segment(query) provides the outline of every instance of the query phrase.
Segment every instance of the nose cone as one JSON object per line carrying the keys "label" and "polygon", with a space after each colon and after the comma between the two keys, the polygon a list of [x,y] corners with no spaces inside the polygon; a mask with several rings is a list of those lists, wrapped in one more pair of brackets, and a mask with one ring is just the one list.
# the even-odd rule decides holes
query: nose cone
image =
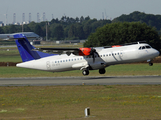
{"label": "nose cone", "polygon": [[154,49],[153,55],[156,57],[159,56],[160,52],[159,51]]}

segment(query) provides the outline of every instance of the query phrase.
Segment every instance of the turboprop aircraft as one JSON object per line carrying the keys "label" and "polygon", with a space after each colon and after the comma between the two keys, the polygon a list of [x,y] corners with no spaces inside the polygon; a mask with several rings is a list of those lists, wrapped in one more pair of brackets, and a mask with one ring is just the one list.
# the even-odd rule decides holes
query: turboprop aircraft
{"label": "turboprop aircraft", "polygon": [[10,40],[14,39],[14,35],[19,34],[23,34],[27,37],[26,38],[30,39],[39,38],[39,35],[38,35],[33,32],[22,32],[24,33],[19,33],[5,34],[0,34],[0,39],[5,40]]}
{"label": "turboprop aircraft", "polygon": [[[153,66],[152,59],[158,56],[159,52],[146,43],[138,42],[130,44],[120,45],[111,46],[105,47],[80,48],[36,48],[30,44],[26,37],[22,34],[18,34],[13,36],[16,40],[17,38],[16,42],[19,52],[23,62],[16,65],[18,67],[28,68],[53,72],[59,72],[73,70],[82,70],[82,74],[84,75],[88,75],[89,74],[89,70],[96,70],[98,69],[100,74],[104,74],[106,72],[105,68],[111,65],[130,63],[143,61],[147,60],[148,61],[150,66]],[[50,54],[42,52],[43,50],[50,51],[51,51],[58,54]]]}

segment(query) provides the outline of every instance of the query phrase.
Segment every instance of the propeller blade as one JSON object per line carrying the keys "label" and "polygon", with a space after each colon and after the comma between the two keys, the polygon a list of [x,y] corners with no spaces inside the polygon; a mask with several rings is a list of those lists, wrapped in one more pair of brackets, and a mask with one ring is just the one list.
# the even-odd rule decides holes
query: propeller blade
{"label": "propeller blade", "polygon": [[93,52],[92,59],[93,57],[93,64],[95,61],[95,57]]}
{"label": "propeller blade", "polygon": [[90,56],[91,54],[93,59],[93,64],[95,61],[95,54],[98,55],[99,58],[99,55],[96,50],[97,49],[93,49],[93,47],[90,52]]}

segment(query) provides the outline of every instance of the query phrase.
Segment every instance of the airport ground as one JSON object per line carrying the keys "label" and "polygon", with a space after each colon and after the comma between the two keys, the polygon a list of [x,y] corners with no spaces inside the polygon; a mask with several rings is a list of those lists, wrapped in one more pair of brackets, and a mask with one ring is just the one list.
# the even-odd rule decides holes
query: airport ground
{"label": "airport ground", "polygon": [[[86,77],[82,76],[81,71],[71,71],[60,73],[52,73],[43,71],[33,70],[13,67],[0,67],[1,75],[0,82],[0,120],[52,120],[50,119],[58,120],[62,119],[67,120],[87,119],[91,120],[107,120],[128,119],[132,120],[141,119],[161,119],[161,88],[161,76],[160,78],[161,70],[161,63],[156,63],[151,67],[146,64],[130,64],[111,66],[106,69],[107,73],[101,77],[98,73],[98,71],[91,71],[90,76]],[[90,116],[87,118],[85,116],[84,111],[86,107],[90,107]]]}
{"label": "airport ground", "polygon": [[[78,85],[76,86],[20,86],[16,86],[0,87],[0,120],[61,120],[59,119],[66,120],[81,120],[85,119],[94,120],[126,120],[124,119],[137,120],[135,119],[144,120],[161,119],[161,113],[160,115],[161,109],[161,85]],[[84,111],[86,107],[90,107],[90,115],[87,119],[85,116]]]}

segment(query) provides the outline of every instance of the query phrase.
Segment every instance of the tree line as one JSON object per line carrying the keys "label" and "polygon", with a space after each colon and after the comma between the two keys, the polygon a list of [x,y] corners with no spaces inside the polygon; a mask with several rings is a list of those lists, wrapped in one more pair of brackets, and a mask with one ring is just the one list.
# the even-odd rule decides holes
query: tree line
{"label": "tree line", "polygon": [[[48,39],[53,40],[66,40],[64,39],[78,40],[87,39],[90,34],[94,32],[99,27],[101,27],[108,23],[111,23],[111,20],[103,20],[91,19],[89,16],[84,18],[82,15],[80,18],[76,17],[77,18],[71,18],[64,16],[59,20],[58,18],[54,19],[53,19],[49,22],[44,22],[38,23],[32,22],[28,24],[23,25],[23,31],[26,32],[34,32],[40,36],[44,38],[46,37],[46,25],[47,23]],[[7,25],[9,26],[0,27],[0,34],[2,34],[22,32],[22,26],[20,25]]]}
{"label": "tree line", "polygon": [[[44,22],[38,23],[32,22],[29,24],[27,24],[23,25],[23,31],[26,32],[34,32],[44,38],[45,38],[46,34],[46,24],[48,24],[48,39],[53,40],[61,40],[70,39],[74,40],[83,39],[87,39],[90,34],[95,32],[97,28],[102,27],[108,23],[127,22],[137,22],[146,23],[148,26],[155,27],[158,33],[161,34],[161,15],[145,14],[147,13],[136,11],[134,11],[128,15],[124,15],[124,14],[112,20],[102,20],[104,19],[99,20],[95,19],[91,19],[89,16],[85,17],[81,16],[80,18],[78,17],[75,18],[64,16],[60,19],[57,18],[52,20],[48,22]],[[22,32],[22,26],[18,25],[7,25],[9,26],[0,27],[0,34],[6,33],[4,34],[11,33]]]}
{"label": "tree line", "polygon": [[159,33],[160,35],[161,33],[161,15],[147,14],[143,12],[135,11],[133,12],[128,15],[126,15],[124,14],[112,20],[114,21],[111,22],[115,23],[113,22],[137,22],[146,23],[148,26],[155,27]]}
{"label": "tree line", "polygon": [[[92,19],[88,16],[84,18],[83,16],[74,18],[72,18],[64,16],[60,19],[57,18],[52,20],[48,22],[44,22],[38,23],[32,22],[29,24],[23,25],[24,31],[25,32],[34,32],[44,38],[46,37],[46,26],[47,24],[48,34],[48,39],[53,40],[67,40],[65,39],[76,40],[87,39],[89,40],[85,42],[84,46],[88,47],[97,46],[106,46],[110,45],[127,43],[139,41],[145,41],[151,45],[155,48],[159,50],[161,45],[160,38],[158,33],[161,33],[161,15],[158,15],[146,14],[142,12],[134,11],[136,12],[131,13],[128,15],[122,15],[112,20],[103,20]],[[21,32],[22,30],[22,26],[18,25],[7,25],[9,26],[0,27],[0,34],[7,33],[12,33]]]}

